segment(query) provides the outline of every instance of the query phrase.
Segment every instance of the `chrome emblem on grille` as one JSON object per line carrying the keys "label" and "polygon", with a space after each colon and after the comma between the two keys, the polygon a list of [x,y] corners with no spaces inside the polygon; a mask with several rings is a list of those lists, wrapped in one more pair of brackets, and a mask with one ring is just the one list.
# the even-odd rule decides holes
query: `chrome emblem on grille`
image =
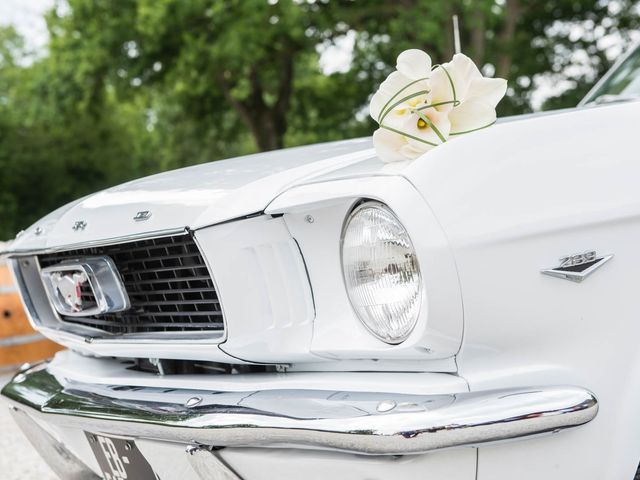
{"label": "chrome emblem on grille", "polygon": [[141,221],[145,221],[149,219],[152,215],[151,211],[146,210],[148,211],[139,211],[133,218],[133,220],[137,222]]}
{"label": "chrome emblem on grille", "polygon": [[613,258],[613,254],[599,256],[595,251],[588,251],[588,252],[561,257],[559,266],[542,270],[541,273],[547,275],[576,282],[581,282],[611,259]]}
{"label": "chrome emblem on grille", "polygon": [[42,274],[43,283],[51,304],[59,314],[66,316],[88,316],[112,312],[122,311],[130,308],[130,302],[120,277],[113,262],[109,257],[103,256],[63,262],[43,269]]}
{"label": "chrome emblem on grille", "polygon": [[55,295],[57,299],[73,312],[78,312],[82,311],[82,290],[83,286],[87,286],[88,278],[85,271],[80,271],[57,272],[52,272],[50,279],[55,289]]}

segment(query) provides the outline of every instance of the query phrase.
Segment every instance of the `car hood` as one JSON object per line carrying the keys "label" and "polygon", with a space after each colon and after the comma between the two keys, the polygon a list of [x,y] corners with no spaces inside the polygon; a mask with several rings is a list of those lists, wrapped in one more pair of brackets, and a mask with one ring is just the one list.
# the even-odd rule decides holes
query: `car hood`
{"label": "car hood", "polygon": [[[616,116],[617,112],[636,111],[634,106],[610,106],[504,118],[495,127],[477,132],[429,151],[424,158],[411,162],[384,163],[376,156],[370,137],[287,149],[224,160],[150,176],[102,191],[71,203],[48,215],[28,229],[11,245],[10,251],[28,251],[188,228],[195,229],[262,212],[280,194],[298,185],[348,178],[385,175],[399,175],[405,177],[421,192],[454,243],[477,234],[489,225],[505,229],[522,220],[521,211],[530,209],[546,217],[560,206],[575,202],[584,192],[579,182],[564,183],[544,195],[556,206],[540,209],[526,202],[539,198],[539,192],[530,191],[557,177],[553,172],[585,147],[566,149],[567,145],[583,145],[585,140],[581,134],[588,128],[570,128],[576,137],[567,143],[567,115],[575,122],[590,124],[597,118]],[[133,220],[138,213],[149,211],[150,217],[142,222]],[[73,230],[76,222],[83,222],[84,228]],[[514,216],[506,213],[517,206]],[[596,145],[589,150],[591,155],[597,150]],[[498,204],[488,204],[494,198]]]}
{"label": "car hood", "polygon": [[[148,233],[188,228],[195,229],[260,212],[279,194],[291,187],[320,179],[376,174],[394,173],[375,156],[370,137],[287,149],[235,158],[162,173],[120,185],[77,200],[49,214],[20,235],[11,247],[12,251],[40,249]],[[133,220],[139,212],[150,212],[147,220]],[[79,221],[85,227],[73,229]]]}
{"label": "car hood", "polygon": [[[613,224],[615,218],[636,215],[639,210],[638,175],[640,164],[633,130],[640,112],[640,101],[566,110],[549,114],[523,116],[459,138],[436,148],[404,169],[403,173],[421,193],[438,219],[454,251],[482,242],[508,244],[516,239],[541,237],[569,229],[573,226],[605,222]],[[582,238],[576,244],[586,249],[591,245]]]}

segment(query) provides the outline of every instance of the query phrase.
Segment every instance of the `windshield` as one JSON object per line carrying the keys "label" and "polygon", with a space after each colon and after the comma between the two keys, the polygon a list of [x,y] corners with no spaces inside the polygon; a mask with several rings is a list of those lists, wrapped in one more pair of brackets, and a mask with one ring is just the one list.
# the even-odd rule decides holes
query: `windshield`
{"label": "windshield", "polygon": [[592,103],[590,102],[603,103],[619,100],[627,100],[640,97],[640,48],[636,48],[616,69],[589,97],[584,103]]}

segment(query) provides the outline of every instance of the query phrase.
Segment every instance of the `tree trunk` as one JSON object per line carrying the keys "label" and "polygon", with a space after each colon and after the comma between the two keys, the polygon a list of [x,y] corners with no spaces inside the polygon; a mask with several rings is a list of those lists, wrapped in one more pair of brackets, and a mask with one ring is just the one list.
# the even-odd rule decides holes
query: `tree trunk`
{"label": "tree trunk", "polygon": [[513,56],[512,45],[515,34],[516,27],[521,14],[521,6],[519,0],[506,0],[505,11],[505,20],[504,27],[500,36],[500,44],[503,52],[499,55],[496,73],[497,77],[509,79],[509,75],[512,63]]}
{"label": "tree trunk", "polygon": [[444,19],[444,31],[445,39],[443,55],[442,59],[448,59],[452,58],[455,53],[453,21],[453,15],[456,14],[457,9],[456,6],[456,2],[447,2],[446,7]]}
{"label": "tree trunk", "polygon": [[252,121],[248,126],[254,138],[256,145],[260,151],[269,151],[283,148],[283,142],[284,132],[279,132],[276,126],[277,122],[273,117],[273,112],[269,111],[265,111],[260,114],[252,115]]}
{"label": "tree trunk", "polygon": [[470,37],[471,41],[470,52],[471,56],[477,65],[478,65],[481,69],[485,61],[486,41],[486,19],[484,10],[478,6],[478,7],[474,9],[474,13],[473,18],[470,23],[471,28]]}
{"label": "tree trunk", "polygon": [[251,92],[245,100],[239,100],[233,97],[229,83],[223,73],[219,78],[226,99],[237,112],[252,135],[259,151],[268,151],[283,148],[284,144],[284,136],[288,127],[287,118],[292,91],[294,72],[294,56],[293,51],[289,51],[284,54],[282,62],[282,72],[279,85],[277,99],[273,106],[269,106],[264,100],[262,85],[258,73],[257,65],[251,69],[249,76],[251,87]]}

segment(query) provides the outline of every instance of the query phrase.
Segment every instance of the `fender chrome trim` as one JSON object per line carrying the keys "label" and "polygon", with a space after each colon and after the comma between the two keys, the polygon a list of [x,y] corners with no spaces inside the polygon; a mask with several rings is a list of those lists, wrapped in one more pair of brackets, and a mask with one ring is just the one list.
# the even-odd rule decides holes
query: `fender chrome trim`
{"label": "fender chrome trim", "polygon": [[443,448],[480,445],[484,443],[514,439],[545,433],[553,433],[590,422],[597,414],[598,404],[594,395],[583,388],[568,386],[505,389],[437,395],[418,395],[308,390],[268,390],[248,392],[227,392],[136,387],[91,385],[55,378],[42,364],[18,374],[1,392],[12,406],[43,422],[100,433],[219,447],[259,446],[281,446],[326,449],[363,454],[388,455],[415,454]]}

